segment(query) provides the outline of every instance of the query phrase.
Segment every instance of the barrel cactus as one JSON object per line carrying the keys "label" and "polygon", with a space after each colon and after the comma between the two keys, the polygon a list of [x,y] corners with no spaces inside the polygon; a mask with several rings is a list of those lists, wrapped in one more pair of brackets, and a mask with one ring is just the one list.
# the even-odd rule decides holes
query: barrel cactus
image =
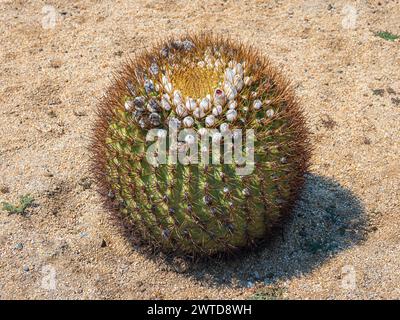
{"label": "barrel cactus", "polygon": [[[303,114],[289,84],[264,56],[255,49],[232,40],[210,35],[188,35],[164,41],[126,63],[99,104],[92,143],[93,167],[100,192],[106,204],[113,209],[114,215],[129,225],[138,239],[147,244],[164,251],[199,256],[231,252],[237,249],[255,245],[270,235],[272,229],[290,209],[301,189],[309,161],[310,147]],[[233,161],[224,161],[229,151],[229,142],[243,141],[242,149],[236,154],[249,161],[241,162],[233,156]],[[151,161],[161,154],[171,156],[174,152],[185,155],[186,161]],[[185,129],[192,130],[183,139],[170,140],[171,132]],[[214,160],[211,147],[199,144],[204,135],[220,152]],[[166,141],[167,154],[155,148],[149,158],[149,148],[162,140]],[[210,161],[195,161],[197,155],[202,156]],[[193,144],[200,153],[189,153]],[[150,139],[149,132],[155,133]]]}

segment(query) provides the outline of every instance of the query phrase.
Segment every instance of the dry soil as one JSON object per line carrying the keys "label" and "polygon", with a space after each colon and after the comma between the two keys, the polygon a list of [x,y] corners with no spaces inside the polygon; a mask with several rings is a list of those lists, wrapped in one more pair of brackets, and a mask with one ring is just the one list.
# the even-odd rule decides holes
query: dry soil
{"label": "dry soil", "polygon": [[[80,1],[50,1],[0,0],[0,201],[16,203],[21,195],[32,194],[36,203],[23,215],[0,212],[0,299],[119,299],[218,298],[363,299],[400,299],[399,143],[400,127],[400,42],[386,40],[375,35],[379,30],[400,34],[400,1],[330,1],[321,0],[299,1],[214,0],[208,1],[159,0],[155,1],[92,0]],[[252,44],[268,56],[293,82],[297,94],[305,108],[315,150],[305,189],[289,221],[268,245],[254,253],[229,261],[212,261],[190,265],[178,260],[167,263],[163,257],[150,257],[142,253],[111,224],[108,212],[102,208],[90,176],[87,147],[96,103],[110,82],[110,77],[128,57],[150,46],[161,37],[182,33],[187,31],[213,31]]]}

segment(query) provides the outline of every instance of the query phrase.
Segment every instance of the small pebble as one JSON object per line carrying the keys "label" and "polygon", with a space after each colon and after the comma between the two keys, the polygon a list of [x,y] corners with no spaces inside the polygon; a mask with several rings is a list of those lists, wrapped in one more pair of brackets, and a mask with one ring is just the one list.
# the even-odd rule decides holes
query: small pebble
{"label": "small pebble", "polygon": [[383,89],[373,89],[372,91],[374,96],[375,95],[382,97],[384,96],[385,90]]}
{"label": "small pebble", "polygon": [[87,113],[84,111],[74,110],[73,112],[75,116],[80,117],[87,116]]}
{"label": "small pebble", "polygon": [[92,184],[92,181],[87,177],[85,177],[81,179],[78,183],[84,190],[90,189]]}
{"label": "small pebble", "polygon": [[48,101],[48,105],[58,105],[62,103],[62,101],[58,98],[53,98],[55,99],[51,99]]}
{"label": "small pebble", "polygon": [[60,68],[62,66],[63,62],[59,59],[51,59],[49,63],[50,67],[53,68]]}
{"label": "small pebble", "polygon": [[0,193],[5,194],[10,192],[10,191],[9,187],[8,187],[4,185],[0,185]]}
{"label": "small pebble", "polygon": [[56,118],[57,116],[56,112],[53,110],[49,110],[51,111],[47,112],[47,115],[51,118]]}

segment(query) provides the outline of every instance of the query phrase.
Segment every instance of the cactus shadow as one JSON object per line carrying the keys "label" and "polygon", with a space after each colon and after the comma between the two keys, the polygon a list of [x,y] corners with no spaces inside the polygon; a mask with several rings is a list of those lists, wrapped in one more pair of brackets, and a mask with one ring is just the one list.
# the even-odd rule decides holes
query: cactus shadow
{"label": "cactus shadow", "polygon": [[332,179],[310,173],[307,177],[304,189],[291,214],[275,231],[273,235],[265,244],[253,251],[244,254],[240,254],[232,259],[212,259],[192,264],[185,274],[191,277],[214,286],[243,287],[251,287],[257,283],[272,284],[308,273],[336,254],[360,242],[365,238],[367,223],[362,204],[354,194]]}

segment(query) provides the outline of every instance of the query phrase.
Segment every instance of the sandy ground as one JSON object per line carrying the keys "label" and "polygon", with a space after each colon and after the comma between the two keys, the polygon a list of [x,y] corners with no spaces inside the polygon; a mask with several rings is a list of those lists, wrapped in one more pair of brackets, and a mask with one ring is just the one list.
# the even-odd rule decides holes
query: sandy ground
{"label": "sandy ground", "polygon": [[[279,1],[214,1],[111,1],[50,1],[0,0],[0,201],[18,202],[19,196],[29,193],[35,198],[35,204],[24,216],[0,211],[0,299],[83,299],[245,298],[249,297],[303,299],[363,299],[400,298],[399,142],[400,128],[400,41],[385,41],[374,34],[384,29],[400,35],[400,1]],[[231,261],[212,261],[189,266],[179,261],[166,262],[162,257],[151,258],[139,252],[110,222],[108,212],[102,209],[88,170],[87,146],[96,103],[109,83],[110,76],[127,57],[149,46],[160,37],[186,31],[210,30],[246,41],[260,49],[293,80],[297,93],[306,109],[315,149],[306,187],[291,219],[265,248]],[[56,11],[54,29],[51,21],[52,8]]]}

